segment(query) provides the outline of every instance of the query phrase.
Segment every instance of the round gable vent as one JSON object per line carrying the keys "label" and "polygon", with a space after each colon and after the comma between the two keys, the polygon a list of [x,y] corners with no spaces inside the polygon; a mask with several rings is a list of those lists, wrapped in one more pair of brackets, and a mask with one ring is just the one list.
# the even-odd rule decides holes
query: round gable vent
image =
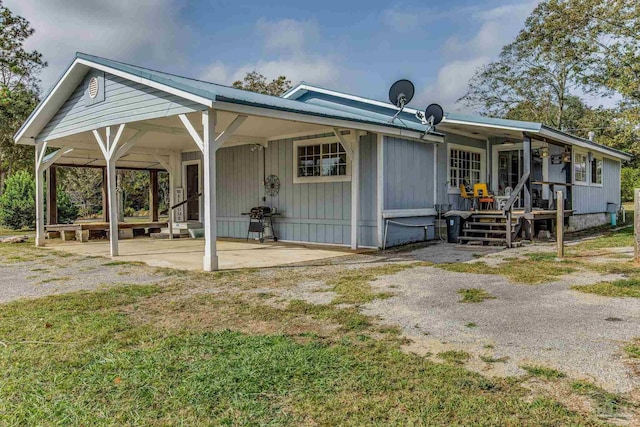
{"label": "round gable vent", "polygon": [[97,97],[99,89],[99,82],[97,77],[92,77],[89,82],[88,89],[88,91],[89,97],[93,99]]}

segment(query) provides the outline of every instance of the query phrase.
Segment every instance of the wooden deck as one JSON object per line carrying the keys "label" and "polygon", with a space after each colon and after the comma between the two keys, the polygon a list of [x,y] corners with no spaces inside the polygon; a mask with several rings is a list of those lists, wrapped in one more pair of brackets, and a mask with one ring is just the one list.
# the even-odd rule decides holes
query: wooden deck
{"label": "wooden deck", "polygon": [[[555,219],[557,215],[557,211],[553,210],[533,209],[529,214],[525,214],[524,209],[514,209],[512,212],[514,218],[524,217],[531,220],[538,220]],[[504,215],[503,210],[479,210],[477,211],[472,211],[473,215],[483,216],[484,215],[489,217],[497,215]],[[569,217],[573,215],[573,210],[565,210],[564,213],[565,217]]]}
{"label": "wooden deck", "polygon": [[[77,222],[79,223],[67,224],[45,225],[45,231],[48,238],[54,238],[59,237],[63,240],[75,240],[85,242],[91,239],[99,239],[108,237],[109,227],[109,222]],[[148,222],[122,222],[118,223],[119,235],[119,239],[123,239],[132,238],[136,236],[147,235],[152,232],[158,232],[160,229],[168,226],[167,221],[152,221]]]}

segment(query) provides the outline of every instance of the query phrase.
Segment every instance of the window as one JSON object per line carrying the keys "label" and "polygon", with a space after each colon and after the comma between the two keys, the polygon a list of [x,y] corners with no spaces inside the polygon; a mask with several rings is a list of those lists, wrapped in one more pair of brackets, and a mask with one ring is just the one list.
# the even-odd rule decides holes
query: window
{"label": "window", "polygon": [[575,152],[574,159],[574,181],[577,183],[587,183],[587,153]]}
{"label": "window", "polygon": [[602,185],[602,180],[603,160],[600,158],[596,158],[594,157],[591,162],[591,184]]}
{"label": "window", "polygon": [[466,181],[469,186],[483,181],[483,161],[484,153],[480,150],[471,150],[456,146],[450,149],[449,156],[449,185],[451,189],[458,189],[460,185]]}
{"label": "window", "polygon": [[295,170],[294,183],[317,182],[346,181],[350,179],[350,162],[348,159],[346,151],[342,145],[333,138],[322,138],[322,140],[302,140],[294,142],[294,164]]}

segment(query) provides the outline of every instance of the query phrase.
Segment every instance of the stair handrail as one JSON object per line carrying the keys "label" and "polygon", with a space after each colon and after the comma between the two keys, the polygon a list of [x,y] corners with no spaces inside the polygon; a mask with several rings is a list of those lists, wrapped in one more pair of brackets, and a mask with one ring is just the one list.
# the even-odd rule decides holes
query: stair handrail
{"label": "stair handrail", "polygon": [[174,205],[169,207],[168,212],[169,213],[168,220],[169,235],[169,239],[173,239],[173,210],[189,202],[199,198],[202,196],[202,193],[200,192],[189,197],[183,201],[175,204]]}
{"label": "stair handrail", "polygon": [[522,176],[516,186],[512,191],[511,195],[504,205],[503,209],[503,213],[511,212],[516,200],[517,200],[521,191],[525,185],[527,180],[529,179],[530,173],[526,171]]}

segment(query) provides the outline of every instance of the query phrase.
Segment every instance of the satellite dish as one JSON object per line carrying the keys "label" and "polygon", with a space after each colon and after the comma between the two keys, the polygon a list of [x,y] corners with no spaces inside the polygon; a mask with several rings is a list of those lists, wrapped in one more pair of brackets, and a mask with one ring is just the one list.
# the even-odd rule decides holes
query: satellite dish
{"label": "satellite dish", "polygon": [[425,119],[432,127],[440,123],[444,117],[444,113],[443,109],[440,105],[436,104],[430,104],[425,111]]}
{"label": "satellite dish", "polygon": [[402,79],[395,82],[391,87],[389,91],[389,98],[392,104],[396,105],[397,108],[403,109],[405,105],[409,103],[412,99],[414,95],[415,91],[415,87],[411,81],[404,79]]}

